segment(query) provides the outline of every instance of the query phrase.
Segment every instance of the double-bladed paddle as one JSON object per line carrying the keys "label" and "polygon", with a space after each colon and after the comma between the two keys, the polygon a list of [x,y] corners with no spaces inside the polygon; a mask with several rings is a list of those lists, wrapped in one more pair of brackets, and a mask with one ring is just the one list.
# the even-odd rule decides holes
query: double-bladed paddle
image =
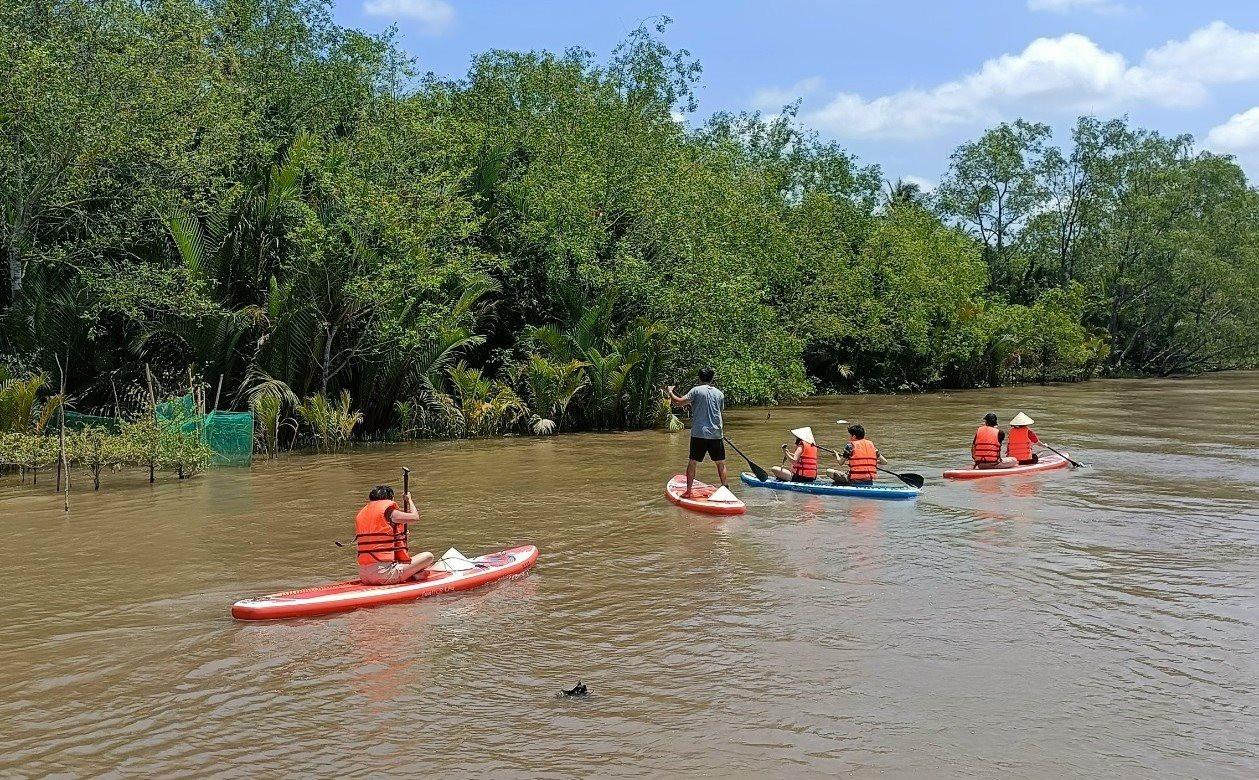
{"label": "double-bladed paddle", "polygon": [[[906,484],[917,489],[921,489],[925,483],[925,478],[921,475],[914,473],[906,473],[902,474],[880,467],[876,465],[876,469],[896,477]],[[838,451],[821,445],[815,445],[820,449],[838,456],[842,454]]]}
{"label": "double-bladed paddle", "polygon": [[723,440],[729,444],[747,463],[757,478],[762,481],[768,481],[770,478],[767,471],[752,461],[727,437],[723,436]]}

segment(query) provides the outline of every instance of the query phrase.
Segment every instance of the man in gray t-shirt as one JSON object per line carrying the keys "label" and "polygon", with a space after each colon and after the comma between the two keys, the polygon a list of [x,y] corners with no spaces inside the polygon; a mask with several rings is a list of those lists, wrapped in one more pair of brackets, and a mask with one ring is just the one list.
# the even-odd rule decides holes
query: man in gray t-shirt
{"label": "man in gray t-shirt", "polygon": [[724,449],[722,412],[724,408],[724,393],[712,385],[716,374],[710,367],[699,370],[699,383],[683,396],[678,396],[673,386],[666,387],[666,391],[672,403],[681,406],[690,406],[692,417],[689,460],[686,473],[687,487],[684,497],[691,497],[692,487],[698,464],[707,457],[711,457],[717,468],[721,486],[727,486],[726,454]]}

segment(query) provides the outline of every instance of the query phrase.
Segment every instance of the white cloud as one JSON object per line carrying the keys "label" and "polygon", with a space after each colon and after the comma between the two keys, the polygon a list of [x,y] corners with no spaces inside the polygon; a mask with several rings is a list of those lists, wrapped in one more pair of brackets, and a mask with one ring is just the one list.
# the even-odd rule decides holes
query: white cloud
{"label": "white cloud", "polygon": [[1240,31],[1218,21],[1194,32],[1186,40],[1172,41],[1147,52],[1139,65],[1130,65],[1122,54],[1104,50],[1086,36],[1072,33],[1058,37],[1035,39],[1020,53],[1006,54],[986,61],[974,72],[927,89],[910,89],[870,99],[851,93],[839,93],[822,107],[807,114],[806,121],[842,136],[903,139],[930,137],[952,126],[992,122],[1031,110],[1039,114],[1067,112],[1098,112],[1141,103],[1180,108],[1203,103],[1210,84],[1259,80],[1259,32]]}
{"label": "white cloud", "polygon": [[454,20],[455,14],[453,6],[445,0],[367,0],[363,5],[363,12],[369,16],[404,17],[419,21],[423,30],[429,34],[440,34],[450,27]]}
{"label": "white cloud", "polygon": [[901,180],[918,186],[921,192],[928,194],[933,193],[937,185],[935,181],[922,177],[914,175],[905,175],[900,177]]}
{"label": "white cloud", "polygon": [[1068,14],[1075,11],[1082,11],[1098,13],[1113,13],[1123,11],[1125,6],[1113,0],[1027,0],[1027,8],[1031,11],[1044,11],[1061,14]]}
{"label": "white cloud", "polygon": [[776,111],[799,98],[806,97],[818,91],[823,86],[823,80],[818,75],[801,80],[786,88],[765,88],[759,89],[754,93],[750,102],[752,107],[764,111]]}
{"label": "white cloud", "polygon": [[1211,83],[1234,83],[1259,79],[1259,33],[1237,30],[1219,20],[1195,31],[1184,41],[1171,41],[1146,53],[1143,64],[1144,69],[1166,74],[1174,74],[1181,78]]}
{"label": "white cloud", "polygon": [[1259,154],[1259,105],[1246,111],[1234,115],[1226,121],[1210,130],[1206,138],[1206,146],[1219,151],[1241,155],[1252,154]]}

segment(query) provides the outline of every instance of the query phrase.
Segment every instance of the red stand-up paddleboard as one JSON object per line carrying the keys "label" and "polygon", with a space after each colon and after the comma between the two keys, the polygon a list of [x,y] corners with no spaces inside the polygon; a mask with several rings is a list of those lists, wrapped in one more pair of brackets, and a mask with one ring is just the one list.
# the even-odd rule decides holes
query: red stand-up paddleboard
{"label": "red stand-up paddleboard", "polygon": [[681,497],[686,490],[686,478],[684,474],[675,476],[667,483],[665,493],[668,500],[677,505],[693,511],[719,515],[737,515],[745,513],[746,505],[730,492],[728,488],[714,487],[698,481],[693,481],[691,498]]}
{"label": "red stand-up paddleboard", "polygon": [[1063,457],[1052,453],[1040,458],[1038,463],[1026,465],[1020,465],[1007,468],[976,469],[972,468],[947,470],[943,472],[942,477],[952,479],[970,479],[994,477],[1006,477],[1030,474],[1064,468],[1068,466],[1068,461]]}
{"label": "red stand-up paddleboard", "polygon": [[414,601],[424,597],[476,588],[503,578],[528,571],[536,562],[539,554],[536,546],[523,546],[470,559],[460,559],[449,566],[457,571],[448,571],[432,568],[423,572],[423,578],[394,585],[366,585],[357,580],[285,592],[235,602],[231,609],[232,617],[242,620],[265,620],[299,618],[343,612],[365,607]]}

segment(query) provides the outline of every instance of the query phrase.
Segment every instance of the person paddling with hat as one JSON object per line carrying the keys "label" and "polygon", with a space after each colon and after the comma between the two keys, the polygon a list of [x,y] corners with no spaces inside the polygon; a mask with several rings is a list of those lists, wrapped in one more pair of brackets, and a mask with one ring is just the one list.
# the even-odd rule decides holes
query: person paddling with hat
{"label": "person paddling with hat", "polygon": [[818,473],[818,450],[811,427],[806,426],[790,431],[795,438],[794,449],[786,444],[782,445],[784,457],[783,465],[773,467],[772,471],[780,481],[791,482],[811,483],[815,481]]}
{"label": "person paddling with hat", "polygon": [[1039,462],[1038,454],[1032,451],[1032,445],[1039,443],[1039,439],[1030,426],[1034,424],[1034,420],[1021,411],[1010,421],[1010,430],[1005,442],[1007,458],[1012,458],[1020,465],[1030,465]]}

